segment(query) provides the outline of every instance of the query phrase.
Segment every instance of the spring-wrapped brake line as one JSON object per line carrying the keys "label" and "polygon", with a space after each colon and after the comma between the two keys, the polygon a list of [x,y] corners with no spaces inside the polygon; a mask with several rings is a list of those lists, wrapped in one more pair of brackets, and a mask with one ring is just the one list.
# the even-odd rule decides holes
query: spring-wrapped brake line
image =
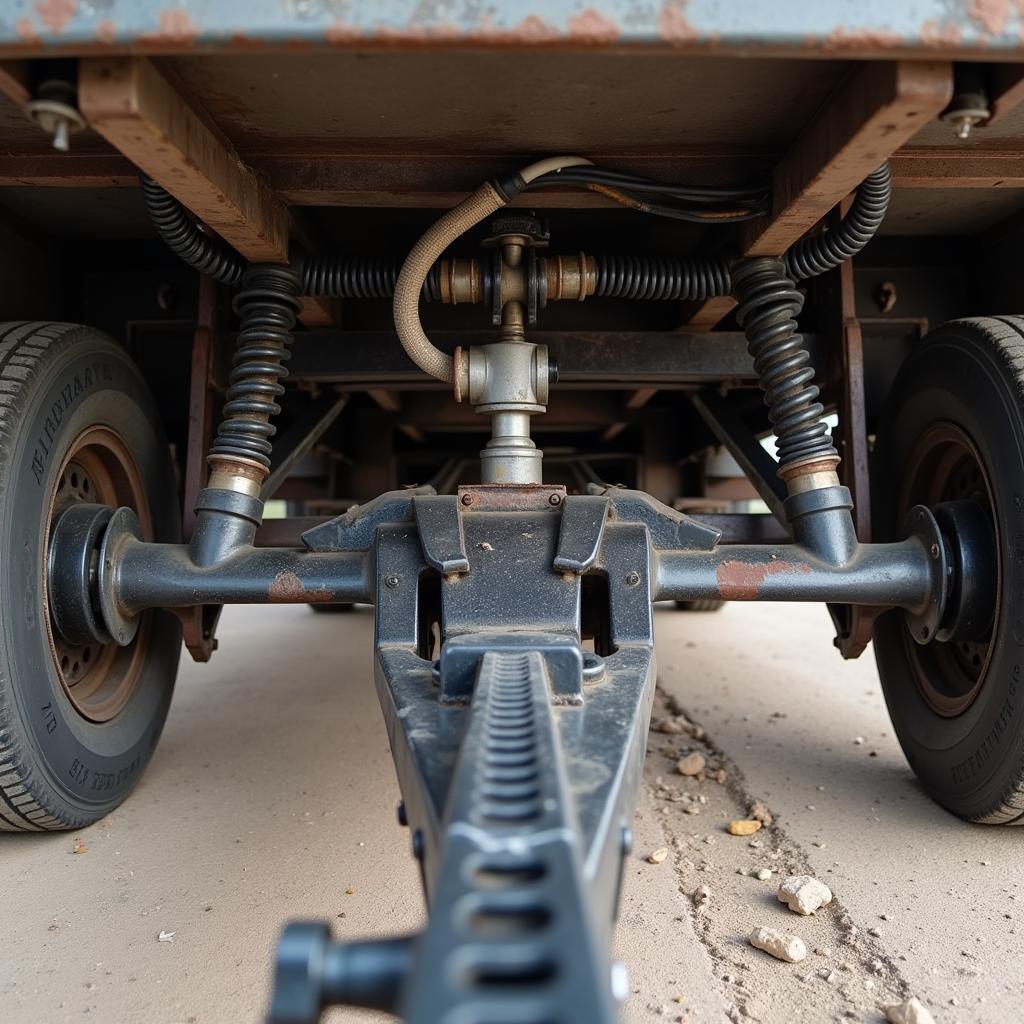
{"label": "spring-wrapped brake line", "polygon": [[271,438],[276,430],[270,419],[281,411],[275,400],[285,391],[280,381],[288,375],[284,364],[290,356],[288,348],[299,308],[300,278],[290,267],[273,264],[252,264],[245,268],[242,278],[242,288],[235,297],[233,307],[241,322],[220,426],[210,451],[209,462],[230,461],[270,468]]}

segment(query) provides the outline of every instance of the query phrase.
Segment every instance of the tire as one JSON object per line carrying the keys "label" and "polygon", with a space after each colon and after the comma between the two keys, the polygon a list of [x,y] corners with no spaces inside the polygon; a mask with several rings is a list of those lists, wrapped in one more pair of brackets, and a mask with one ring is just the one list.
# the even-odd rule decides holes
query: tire
{"label": "tire", "polygon": [[725,601],[714,599],[701,599],[697,600],[675,601],[676,610],[690,612],[715,612],[720,610],[725,605]]}
{"label": "tire", "polygon": [[69,324],[0,323],[0,830],[74,829],[98,820],[125,799],[151,757],[167,715],[181,647],[178,620],[166,611],[146,612],[134,641],[126,648],[93,644],[70,647],[54,630],[48,610],[46,567],[48,539],[57,514],[76,501],[134,506],[148,540],[176,542],[180,536],[174,469],[152,398],[126,351],[97,331]]}
{"label": "tire", "polygon": [[1024,556],[1024,333],[1024,316],[956,320],[933,331],[905,361],[889,394],[873,457],[874,537],[882,542],[903,537],[903,520],[911,505],[963,500],[985,511],[979,520],[994,542],[986,561],[998,561],[991,588],[995,611],[986,632],[974,638],[917,645],[911,638],[902,612],[890,611],[877,620],[874,637],[876,661],[893,726],[910,765],[932,798],[956,815],[978,823],[1024,823]]}

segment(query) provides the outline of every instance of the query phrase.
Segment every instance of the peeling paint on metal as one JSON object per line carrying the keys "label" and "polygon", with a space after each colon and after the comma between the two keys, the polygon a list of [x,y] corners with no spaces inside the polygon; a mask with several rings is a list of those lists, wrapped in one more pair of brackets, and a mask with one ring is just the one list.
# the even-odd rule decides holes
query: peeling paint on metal
{"label": "peeling paint on metal", "polygon": [[47,28],[55,34],[60,34],[72,19],[79,8],[77,0],[36,0],[35,9],[40,19]]}
{"label": "peeling paint on metal", "polygon": [[615,42],[620,38],[621,32],[619,25],[614,21],[593,8],[588,7],[579,13],[568,18],[567,23],[568,36],[576,40],[582,42],[606,44]]}
{"label": "peeling paint on metal", "polygon": [[330,46],[423,48],[452,46],[567,47],[608,46],[705,51],[712,48],[723,54],[883,56],[887,54],[986,58],[993,53],[1019,60],[1024,34],[1024,0],[916,0],[912,5],[883,0],[832,0],[816,4],[801,0],[752,0],[736,5],[713,0],[538,0],[509,0],[500,4],[421,0],[413,4],[360,4],[345,0],[246,0],[245,4],[205,0],[0,0],[7,17],[0,20],[0,56],[30,52],[84,54],[96,49],[159,53],[269,49],[310,50]]}
{"label": "peeling paint on metal", "polygon": [[962,30],[960,26],[935,20],[927,20],[921,27],[920,37],[922,42],[926,47],[938,49],[948,47],[952,48],[958,45],[962,36]]}
{"label": "peeling paint on metal", "polygon": [[660,12],[658,22],[658,29],[660,37],[668,42],[679,43],[690,42],[699,38],[699,33],[687,17],[686,12],[689,0],[665,0]]}
{"label": "peeling paint on metal", "polygon": [[183,8],[171,8],[160,11],[156,32],[146,37],[151,42],[171,44],[193,44],[200,34],[200,27],[193,19],[189,12]]}
{"label": "peeling paint on metal", "polygon": [[297,574],[290,570],[284,570],[276,575],[268,590],[268,600],[273,603],[330,603],[335,596],[331,591],[324,587],[317,589],[307,589]]}
{"label": "peeling paint on metal", "polygon": [[97,25],[95,33],[98,42],[110,45],[116,41],[117,33],[117,29],[115,23],[109,19],[105,19]]}
{"label": "peeling paint on metal", "polygon": [[39,45],[41,41],[39,34],[31,18],[25,17],[18,19],[15,23],[15,31],[18,38],[21,42],[31,45]]}
{"label": "peeling paint on metal", "polygon": [[1009,0],[972,0],[968,9],[968,16],[977,23],[986,32],[992,35],[998,35],[1002,33],[1008,24],[1009,16]]}
{"label": "peeling paint on metal", "polygon": [[756,600],[760,595],[761,585],[766,577],[778,574],[807,574],[811,572],[810,566],[803,563],[792,563],[782,560],[761,564],[750,564],[740,561],[734,560],[721,563],[716,570],[716,580],[720,596],[726,600]]}
{"label": "peeling paint on metal", "polygon": [[807,42],[813,48],[819,48],[824,51],[837,53],[850,52],[888,51],[899,47],[904,44],[903,38],[896,33],[879,30],[869,31],[850,29],[839,26],[822,39],[812,39]]}

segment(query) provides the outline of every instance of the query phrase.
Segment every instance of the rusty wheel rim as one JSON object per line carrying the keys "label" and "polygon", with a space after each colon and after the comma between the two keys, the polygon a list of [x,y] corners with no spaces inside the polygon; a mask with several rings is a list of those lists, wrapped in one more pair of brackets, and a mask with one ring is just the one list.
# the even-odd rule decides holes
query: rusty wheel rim
{"label": "rusty wheel rim", "polygon": [[71,644],[58,634],[50,610],[47,567],[53,529],[60,516],[68,507],[77,503],[101,504],[113,508],[127,506],[137,513],[145,539],[152,538],[151,518],[142,479],[129,447],[117,432],[105,426],[94,426],[80,433],[66,453],[46,505],[46,556],[43,560],[42,583],[49,645],[53,666],[69,703],[79,715],[92,722],[108,722],[124,709],[136,688],[149,639],[149,615],[144,617],[134,640],[127,647],[93,642]]}
{"label": "rusty wheel rim", "polygon": [[[999,528],[988,470],[976,446],[963,429],[949,421],[933,424],[920,438],[912,452],[899,503],[900,522],[915,503],[932,507],[946,501],[973,500],[984,506],[992,521],[999,551]],[[991,631],[980,641],[955,640],[919,645],[906,632],[904,643],[916,685],[923,698],[937,714],[949,718],[960,716],[974,703],[983,688],[993,648]],[[997,610],[993,621],[997,623],[1001,573],[997,567]]]}

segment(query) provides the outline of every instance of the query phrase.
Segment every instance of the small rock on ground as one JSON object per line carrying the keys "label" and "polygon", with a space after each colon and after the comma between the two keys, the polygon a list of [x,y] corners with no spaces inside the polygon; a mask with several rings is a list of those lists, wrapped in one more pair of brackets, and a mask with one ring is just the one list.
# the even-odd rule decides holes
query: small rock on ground
{"label": "small rock on ground", "polygon": [[704,770],[706,765],[706,761],[703,755],[698,752],[692,752],[679,760],[676,767],[679,774],[686,776],[696,776]]}
{"label": "small rock on ground", "polygon": [[728,822],[727,829],[730,834],[736,836],[748,836],[760,830],[762,826],[762,822],[755,819],[738,819]]}
{"label": "small rock on ground", "polygon": [[794,875],[784,879],[778,890],[778,898],[780,902],[786,903],[790,910],[803,916],[813,914],[817,909],[830,903],[833,897],[831,890],[823,883],[808,875]]}
{"label": "small rock on ground", "polygon": [[759,800],[753,802],[748,809],[749,818],[759,820],[763,826],[768,827],[773,823],[773,816],[766,804]]}
{"label": "small rock on ground", "polygon": [[784,933],[772,928],[760,926],[754,928],[749,937],[749,941],[751,945],[766,952],[775,957],[790,963],[798,963],[807,957],[807,949],[805,943],[797,936]]}
{"label": "small rock on ground", "polygon": [[902,1003],[890,1005],[885,1008],[886,1019],[892,1024],[935,1024],[935,1021],[929,1010],[915,997]]}

